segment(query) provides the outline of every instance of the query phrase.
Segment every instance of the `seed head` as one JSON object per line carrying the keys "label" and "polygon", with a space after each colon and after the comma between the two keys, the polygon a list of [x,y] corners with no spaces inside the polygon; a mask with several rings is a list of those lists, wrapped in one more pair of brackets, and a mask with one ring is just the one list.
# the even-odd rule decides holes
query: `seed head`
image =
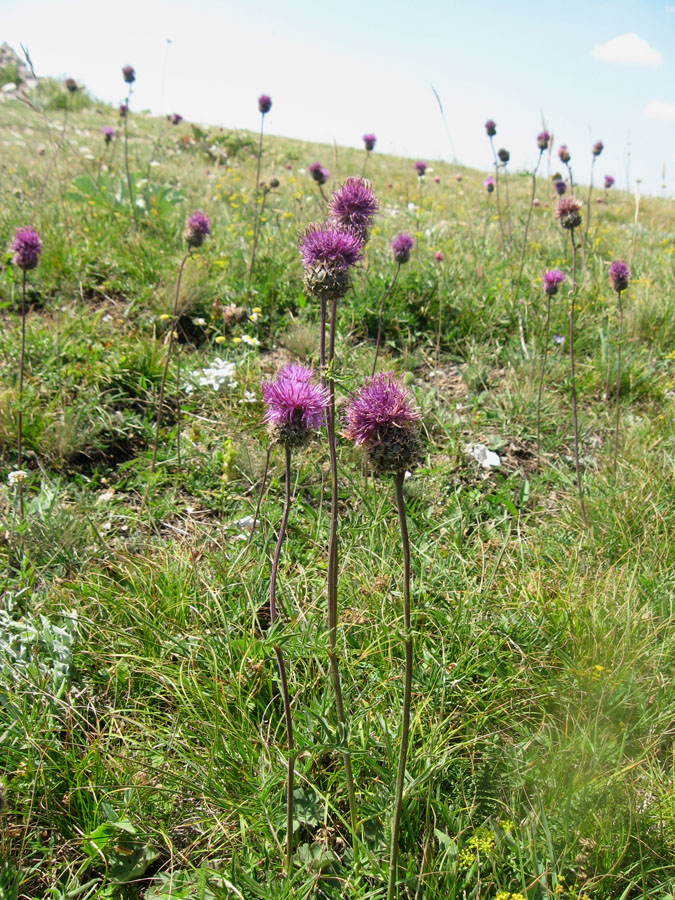
{"label": "seed head", "polygon": [[491,175],[484,180],[484,186],[488,194],[493,192],[495,189],[495,180]]}
{"label": "seed head", "polygon": [[614,184],[615,182],[615,178],[611,175],[605,175],[604,178],[604,186],[606,190],[611,188]]}
{"label": "seed head", "polygon": [[510,156],[509,152],[504,148],[500,148],[497,154],[500,161],[505,165],[509,162]]}
{"label": "seed head", "polygon": [[375,135],[376,134],[368,133],[363,135],[363,140],[365,147],[366,151],[370,152],[374,150],[377,139]]}
{"label": "seed head", "polygon": [[280,371],[275,381],[262,383],[262,393],[266,408],[264,419],[274,440],[288,448],[302,447],[324,424],[329,397],[327,388],[313,382],[313,372],[309,368],[299,365],[290,365]]}
{"label": "seed head", "polygon": [[546,129],[538,134],[537,139],[537,145],[540,150],[545,150],[548,148],[551,137],[550,133]]}
{"label": "seed head", "polygon": [[14,254],[13,259],[14,264],[24,271],[28,271],[37,267],[43,248],[43,244],[37,232],[29,227],[24,228],[20,228],[16,231],[14,241],[11,248]]}
{"label": "seed head", "polygon": [[189,248],[197,248],[201,247],[204,241],[205,237],[211,233],[211,223],[207,215],[198,209],[188,217],[183,237]]}
{"label": "seed head", "polygon": [[308,171],[315,182],[320,186],[326,183],[326,182],[330,176],[330,171],[324,167],[317,161],[308,167]]}
{"label": "seed head", "polygon": [[131,65],[127,65],[122,68],[123,78],[126,83],[131,84],[135,82],[136,78],[135,69]]}
{"label": "seed head", "polygon": [[561,145],[558,152],[559,159],[565,164],[568,164],[571,158],[571,155],[566,145]]}
{"label": "seed head", "polygon": [[417,172],[418,177],[422,177],[425,173],[428,165],[426,161],[420,160],[415,162],[415,168]]}
{"label": "seed head", "polygon": [[609,269],[609,276],[612,287],[617,293],[624,291],[628,286],[631,273],[628,265],[623,261],[616,259],[611,265]]}
{"label": "seed head", "polygon": [[362,259],[364,243],[360,235],[354,229],[338,227],[330,222],[319,225],[310,225],[298,243],[305,270],[304,285],[307,292],[318,298],[327,300],[338,299],[346,294],[351,284],[350,268],[354,266]]}
{"label": "seed head", "polygon": [[561,226],[568,230],[572,230],[580,225],[582,220],[581,211],[581,203],[573,197],[561,197],[558,202],[556,208],[556,216],[560,221]]}
{"label": "seed head", "polygon": [[410,258],[411,252],[414,247],[415,242],[408,232],[400,232],[391,242],[391,247],[394,260],[400,265],[407,263]]}
{"label": "seed head", "polygon": [[333,193],[330,204],[331,218],[337,226],[351,228],[360,235],[364,243],[368,240],[369,232],[372,225],[372,221],[378,209],[378,203],[371,186],[370,182],[358,177],[349,177],[339,190]]}
{"label": "seed head", "polygon": [[597,141],[592,148],[592,153],[594,157],[598,156],[602,153],[604,145],[602,141]]}
{"label": "seed head", "polygon": [[496,124],[494,120],[489,119],[485,123],[485,129],[488,137],[493,137],[497,134]]}
{"label": "seed head", "polygon": [[270,110],[272,105],[272,101],[271,97],[265,94],[261,94],[258,99],[258,107],[261,114],[263,115],[267,114]]}
{"label": "seed head", "polygon": [[560,284],[565,281],[566,276],[560,269],[553,269],[545,272],[543,278],[544,292],[549,296],[553,296],[557,293]]}
{"label": "seed head", "polygon": [[345,436],[367,450],[370,462],[377,475],[399,474],[415,467],[419,461],[421,446],[419,427],[419,413],[408,393],[392,372],[375,375],[366,381],[364,385],[348,402],[345,412],[346,427]]}

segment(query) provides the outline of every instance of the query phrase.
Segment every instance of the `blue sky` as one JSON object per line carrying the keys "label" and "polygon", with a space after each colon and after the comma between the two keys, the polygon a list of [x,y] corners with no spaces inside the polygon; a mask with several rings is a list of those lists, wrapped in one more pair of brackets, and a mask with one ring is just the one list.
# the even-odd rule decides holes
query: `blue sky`
{"label": "blue sky", "polygon": [[[513,168],[531,168],[537,159],[536,139],[543,117],[558,142],[569,145],[576,180],[588,181],[592,143],[602,139],[606,148],[596,165],[596,182],[610,172],[621,188],[641,177],[643,192],[675,194],[675,2],[570,0],[564,4],[454,0],[388,0],[341,0],[340,5],[304,0],[234,2],[151,0],[105,2],[73,0],[0,0],[1,41],[28,47],[39,74],[74,76],[105,101],[120,102],[125,92],[119,69],[129,62],[138,71],[134,107],[181,114],[190,120],[258,130],[257,95],[271,94],[274,105],[265,122],[268,132],[318,141],[359,146],[364,131],[378,135],[378,150],[419,158],[452,160],[487,170],[493,157],[482,125],[488,117],[498,121],[497,145],[509,149]],[[452,145],[431,88],[432,83],[442,98]],[[665,164],[667,190],[660,189]]]}

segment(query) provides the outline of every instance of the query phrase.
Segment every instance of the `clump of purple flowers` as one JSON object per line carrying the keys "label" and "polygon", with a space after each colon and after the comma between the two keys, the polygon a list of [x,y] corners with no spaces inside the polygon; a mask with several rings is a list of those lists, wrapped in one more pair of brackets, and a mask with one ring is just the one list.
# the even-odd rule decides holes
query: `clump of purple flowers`
{"label": "clump of purple flowers", "polygon": [[365,148],[367,152],[371,152],[374,150],[377,139],[375,135],[376,134],[368,133],[363,135],[363,140]]}
{"label": "clump of purple flowers", "polygon": [[619,293],[627,289],[631,273],[627,263],[617,259],[611,265],[609,269],[609,277],[612,287],[615,292]]}
{"label": "clump of purple flowers", "polygon": [[345,412],[345,436],[357,445],[366,449],[372,466],[376,473],[382,475],[392,474],[397,475],[413,468],[418,464],[421,446],[419,430],[419,413],[401,382],[392,372],[378,374],[368,379],[362,388],[348,402]]}
{"label": "clump of purple flowers", "polygon": [[592,148],[592,153],[594,157],[598,157],[602,153],[604,146],[602,141],[597,141]]}
{"label": "clump of purple flowers", "polygon": [[493,120],[490,119],[485,122],[485,129],[488,137],[493,137],[497,134],[496,124],[497,123]]}
{"label": "clump of purple flowers", "polygon": [[201,247],[204,241],[205,237],[211,233],[211,222],[204,212],[197,210],[188,217],[183,237],[189,248],[197,248]]}
{"label": "clump of purple flowers", "polygon": [[605,190],[610,189],[615,183],[615,178],[611,175],[604,175],[604,186]]}
{"label": "clump of purple flowers", "polygon": [[11,249],[14,254],[13,259],[14,264],[23,270],[24,272],[36,268],[43,249],[43,245],[39,235],[35,230],[29,227],[17,229]]}
{"label": "clump of purple flowers", "polygon": [[560,221],[561,226],[568,230],[572,230],[580,225],[582,220],[581,211],[581,203],[573,197],[561,197],[558,202],[556,208],[556,216]]}
{"label": "clump of purple flowers", "polygon": [[125,65],[122,69],[123,78],[126,83],[131,85],[135,82],[136,76],[134,67],[130,65]]}
{"label": "clump of purple flowers", "polygon": [[550,131],[544,130],[537,135],[537,144],[538,148],[542,151],[547,150],[551,139]]}
{"label": "clump of purple flowers", "polygon": [[262,383],[262,393],[266,408],[264,419],[274,440],[289,449],[299,447],[307,443],[313,433],[319,430],[325,423],[329,400],[328,388],[314,382],[312,369],[299,365],[289,365],[280,371],[275,381]]}
{"label": "clump of purple flowers", "polygon": [[394,260],[400,265],[407,263],[410,258],[411,252],[414,247],[414,239],[410,236],[408,232],[400,232],[391,242],[391,247]]}
{"label": "clump of purple flowers", "polygon": [[258,98],[258,109],[262,115],[266,115],[270,110],[272,105],[272,101],[271,97],[265,94],[261,94]]}
{"label": "clump of purple flowers", "polygon": [[425,173],[428,166],[427,162],[422,160],[415,161],[415,167],[418,177],[423,177]]}
{"label": "clump of purple flowers", "polygon": [[362,239],[364,243],[368,240],[369,234],[373,219],[378,209],[378,203],[370,183],[363,178],[355,177],[349,177],[338,191],[333,193],[330,204],[331,219],[340,227],[353,229]]}
{"label": "clump of purple flowers", "polygon": [[543,278],[544,291],[549,296],[554,296],[558,291],[559,285],[565,281],[566,276],[560,269],[553,269],[545,272]]}
{"label": "clump of purple flowers", "polygon": [[336,299],[345,295],[351,284],[350,271],[363,257],[364,241],[354,229],[339,227],[330,223],[319,225],[314,224],[309,226],[300,240],[299,247],[305,270],[304,283],[307,292],[321,299]]}
{"label": "clump of purple flowers", "polygon": [[495,189],[495,180],[492,176],[488,176],[484,181],[484,186],[488,194],[493,192]]}
{"label": "clump of purple flowers", "polygon": [[102,126],[101,133],[104,138],[106,145],[111,143],[115,136],[115,130],[110,126]]}
{"label": "clump of purple flowers", "polygon": [[330,171],[324,167],[317,161],[308,167],[308,172],[316,183],[320,186],[326,183],[330,175]]}

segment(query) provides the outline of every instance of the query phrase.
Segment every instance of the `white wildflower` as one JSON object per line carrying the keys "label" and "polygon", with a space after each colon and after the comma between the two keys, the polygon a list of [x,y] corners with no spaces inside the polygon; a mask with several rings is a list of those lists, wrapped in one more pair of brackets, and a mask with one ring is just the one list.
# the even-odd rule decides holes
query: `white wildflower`
{"label": "white wildflower", "polygon": [[7,477],[8,483],[10,485],[14,485],[19,484],[25,482],[28,477],[28,473],[23,470],[16,470],[9,473]]}

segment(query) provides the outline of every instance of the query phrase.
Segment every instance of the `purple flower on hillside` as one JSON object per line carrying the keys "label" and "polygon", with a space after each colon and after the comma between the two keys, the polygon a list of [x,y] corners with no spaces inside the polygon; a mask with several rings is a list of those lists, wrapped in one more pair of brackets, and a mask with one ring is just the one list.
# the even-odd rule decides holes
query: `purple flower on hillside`
{"label": "purple flower on hillside", "polygon": [[261,94],[258,98],[258,107],[261,114],[263,115],[267,114],[270,110],[272,105],[272,101],[271,97],[265,94]]}
{"label": "purple flower on hillside", "polygon": [[565,281],[566,276],[560,269],[553,269],[545,272],[543,278],[544,292],[549,296],[553,296],[557,293],[560,284]]}
{"label": "purple flower on hillside", "polygon": [[484,181],[484,186],[488,194],[493,192],[495,189],[495,180],[492,176],[488,176]]}
{"label": "purple flower on hillside", "polygon": [[364,244],[360,235],[352,229],[339,227],[330,223],[318,225],[314,224],[308,227],[298,244],[305,269],[304,280],[305,289],[311,294],[322,300],[337,299],[345,295],[349,289],[351,283],[350,268],[354,266],[362,259]]}
{"label": "purple flower on hillside", "polygon": [[440,178],[437,174],[434,178],[434,182],[435,184],[439,184],[440,182]]}
{"label": "purple flower on hillside", "polygon": [[418,177],[422,177],[425,173],[428,165],[426,161],[420,160],[415,162],[415,168],[417,172]]}
{"label": "purple flower on hillside", "polygon": [[609,269],[609,276],[612,287],[617,293],[624,291],[628,286],[631,273],[628,264],[623,261],[616,259],[611,265]]}
{"label": "purple flower on hillside", "polygon": [[488,137],[493,137],[497,134],[496,124],[494,120],[489,119],[485,123],[485,129]]}
{"label": "purple flower on hillside", "polygon": [[170,120],[171,124],[175,126],[179,124],[183,119],[182,115],[178,114],[179,113],[174,113],[170,118]]}
{"label": "purple flower on hillside", "polygon": [[345,436],[367,450],[371,464],[378,475],[399,474],[417,466],[420,454],[419,413],[407,391],[392,372],[377,374],[366,381],[364,385],[348,402],[345,411]]}
{"label": "purple flower on hillside", "polygon": [[564,164],[568,164],[571,158],[571,155],[566,145],[561,145],[558,152],[558,157]]}
{"label": "purple flower on hillside", "polygon": [[393,257],[396,263],[400,265],[407,263],[410,258],[411,252],[414,247],[414,239],[410,236],[408,232],[400,232],[391,242],[391,246]]}
{"label": "purple flower on hillside", "polygon": [[573,197],[561,197],[557,204],[555,213],[563,228],[568,230],[572,230],[580,225],[582,220],[581,211],[581,203]]}
{"label": "purple flower on hillside", "polygon": [[115,130],[110,126],[103,126],[101,129],[101,133],[104,138],[106,145],[111,143],[115,136]]}
{"label": "purple flower on hillside", "polygon": [[598,156],[602,153],[604,146],[602,141],[597,141],[592,148],[592,153],[594,157]]}
{"label": "purple flower on hillside", "polygon": [[326,182],[330,176],[330,171],[324,167],[318,162],[316,162],[308,166],[308,172],[316,183],[320,186],[326,183]]}
{"label": "purple flower on hillside", "polygon": [[615,178],[611,175],[604,175],[604,186],[606,190],[612,188],[615,182]]}
{"label": "purple flower on hillside", "polygon": [[183,237],[189,248],[197,248],[201,247],[204,241],[205,237],[211,233],[211,222],[204,212],[197,210],[188,217]]}
{"label": "purple flower on hillside", "polygon": [[339,190],[333,193],[330,203],[331,218],[338,226],[351,228],[359,234],[365,243],[368,239],[369,231],[372,225],[372,221],[378,209],[378,203],[371,186],[369,182],[362,178],[353,176],[348,178]]}
{"label": "purple flower on hillside", "polygon": [[437,262],[443,262],[444,258],[444,256],[443,252],[439,250],[434,255],[434,260]]}
{"label": "purple flower on hillside", "polygon": [[130,65],[127,65],[122,68],[123,80],[130,85],[136,81],[136,76],[134,67]]}
{"label": "purple flower on hillside", "polygon": [[124,103],[119,105],[119,114],[120,118],[126,118],[127,114],[128,114],[129,108],[127,104]]}
{"label": "purple flower on hillside", "polygon": [[374,150],[375,145],[377,139],[375,135],[371,133],[363,134],[363,140],[365,147],[366,151],[370,152]]}
{"label": "purple flower on hillside", "polygon": [[76,81],[72,78],[67,78],[64,82],[65,87],[69,93],[76,93],[78,90],[78,86]]}
{"label": "purple flower on hillside", "polygon": [[551,137],[550,133],[546,130],[544,130],[537,135],[537,144],[538,148],[542,151],[548,148]]}
{"label": "purple flower on hillside", "polygon": [[284,368],[279,372],[275,381],[262,383],[262,393],[266,408],[264,419],[274,439],[289,449],[303,445],[325,424],[326,412],[329,401],[329,394],[326,388],[312,381],[313,373],[309,368],[299,365],[291,365]]}
{"label": "purple flower on hillside", "polygon": [[554,186],[556,191],[559,196],[563,196],[566,192],[567,186],[565,182],[562,178],[554,179]]}
{"label": "purple flower on hillside", "polygon": [[501,163],[505,165],[509,162],[510,158],[509,152],[504,148],[499,148],[497,155]]}
{"label": "purple flower on hillside", "polygon": [[43,248],[42,242],[38,233],[30,227],[20,228],[16,231],[14,241],[10,249],[14,252],[13,263],[24,271],[30,270],[37,267]]}

